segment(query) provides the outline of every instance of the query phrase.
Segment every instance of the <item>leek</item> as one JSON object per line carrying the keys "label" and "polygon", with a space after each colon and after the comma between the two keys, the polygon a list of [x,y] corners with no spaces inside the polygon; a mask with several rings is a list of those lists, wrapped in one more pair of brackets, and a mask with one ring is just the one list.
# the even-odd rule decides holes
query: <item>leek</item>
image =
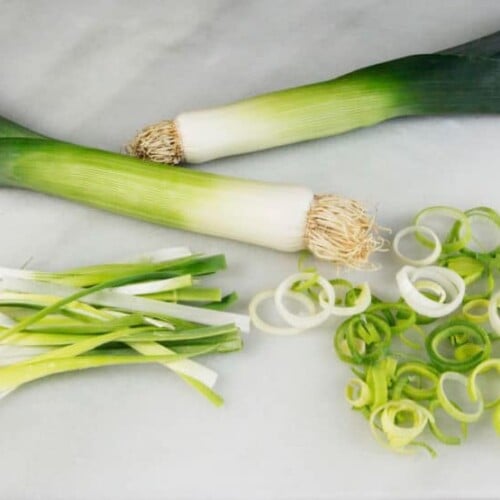
{"label": "leek", "polygon": [[[378,234],[373,218],[360,203],[335,195],[315,195],[305,187],[275,184],[246,180],[148,163],[129,157],[43,138],[29,137],[20,128],[19,137],[12,137],[13,126],[0,118],[0,185],[25,188],[59,196],[130,216],[176,228],[228,238],[290,252],[307,248],[319,258],[358,267],[365,265],[370,254],[383,246],[383,240]],[[176,276],[172,269],[164,278]]]}
{"label": "leek", "polygon": [[172,120],[162,121],[144,128],[129,144],[128,150],[132,155],[164,163],[199,163],[222,157],[246,153],[338,134],[357,128],[369,126],[398,117],[409,116],[500,112],[500,60],[496,59],[500,53],[500,31],[490,36],[437,54],[413,55],[364,68],[331,80],[269,93],[216,108],[182,113]]}

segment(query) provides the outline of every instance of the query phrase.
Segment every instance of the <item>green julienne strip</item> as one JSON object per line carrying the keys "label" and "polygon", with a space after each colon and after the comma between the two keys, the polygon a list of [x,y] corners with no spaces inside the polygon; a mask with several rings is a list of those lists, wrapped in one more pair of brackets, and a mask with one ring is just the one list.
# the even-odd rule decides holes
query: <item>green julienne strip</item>
{"label": "green julienne strip", "polygon": [[[150,356],[127,354],[118,356],[114,355],[99,354],[95,354],[80,356],[73,358],[66,358],[50,359],[29,364],[21,363],[5,367],[0,367],[0,390],[9,391],[25,383],[33,381],[54,374],[85,369],[105,366],[131,364],[160,363],[169,363],[185,359],[190,355],[176,353],[167,355],[155,356]],[[192,356],[212,351],[206,348],[200,348],[198,353],[193,353]]]}

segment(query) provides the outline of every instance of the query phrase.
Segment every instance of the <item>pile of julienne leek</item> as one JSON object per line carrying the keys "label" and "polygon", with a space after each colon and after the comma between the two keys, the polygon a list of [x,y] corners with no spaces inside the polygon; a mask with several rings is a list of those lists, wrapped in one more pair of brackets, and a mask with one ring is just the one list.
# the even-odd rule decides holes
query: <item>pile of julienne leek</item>
{"label": "pile of julienne leek", "polygon": [[223,297],[220,289],[200,286],[201,277],[226,268],[223,255],[205,256],[192,254],[186,247],[162,249],[125,262],[99,265],[51,273],[18,269],[0,268],[1,285],[0,300],[0,398],[27,382],[62,372],[114,365],[150,363],[161,363],[218,406],[222,403],[221,397],[212,390],[218,374],[190,358],[212,353],[220,353],[240,350],[242,346],[240,331],[249,331],[249,322],[247,316],[224,312],[224,308],[236,299],[234,292]]}
{"label": "pile of julienne leek", "polygon": [[[398,452],[409,452],[416,446],[423,446],[435,455],[434,449],[420,439],[427,427],[442,444],[459,444],[465,438],[468,424],[478,421],[486,409],[492,409],[493,428],[500,434],[500,353],[494,354],[494,344],[500,340],[500,289],[494,285],[500,274],[500,214],[491,208],[477,207],[464,212],[450,207],[431,207],[418,213],[413,224],[397,233],[393,242],[394,253],[407,264],[394,277],[401,296],[400,300],[387,302],[373,296],[367,282],[357,287],[342,278],[327,280],[314,269],[306,269],[285,279],[276,289],[259,293],[250,304],[250,316],[255,325],[263,331],[274,334],[296,334],[324,323],[332,316],[347,317],[335,330],[334,348],[339,358],[350,365],[355,377],[346,386],[346,397],[351,406],[365,416],[376,439]],[[277,311],[287,326],[272,325],[262,319],[258,310],[259,303],[272,297]],[[428,254],[421,258],[409,257],[401,249],[410,234],[416,237],[414,242],[428,248]],[[441,238],[433,228],[437,220],[448,220],[448,228]],[[302,313],[291,310],[290,299],[302,307]]]}

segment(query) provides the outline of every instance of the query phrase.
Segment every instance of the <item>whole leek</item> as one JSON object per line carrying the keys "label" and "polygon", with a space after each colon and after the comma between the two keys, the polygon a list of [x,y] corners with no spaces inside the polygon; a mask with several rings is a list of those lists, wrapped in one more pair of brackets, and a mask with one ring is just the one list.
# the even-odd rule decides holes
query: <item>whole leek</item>
{"label": "whole leek", "polygon": [[500,113],[500,32],[489,36],[437,54],[414,55],[370,66],[331,80],[265,94],[216,108],[182,113],[172,120],[161,121],[142,130],[129,144],[129,152],[136,156],[164,163],[199,163],[226,156],[235,155],[338,134],[354,129],[373,125],[393,118],[406,116],[478,113]]}
{"label": "whole leek", "polygon": [[130,157],[47,139],[5,120],[0,119],[0,185],[26,188],[74,200],[122,214],[173,227],[242,241],[285,251],[297,251],[306,248],[320,258],[355,266],[365,265],[370,253],[382,246],[382,240],[377,234],[373,219],[358,202],[333,195],[315,195],[305,187],[257,182],[144,162]]}

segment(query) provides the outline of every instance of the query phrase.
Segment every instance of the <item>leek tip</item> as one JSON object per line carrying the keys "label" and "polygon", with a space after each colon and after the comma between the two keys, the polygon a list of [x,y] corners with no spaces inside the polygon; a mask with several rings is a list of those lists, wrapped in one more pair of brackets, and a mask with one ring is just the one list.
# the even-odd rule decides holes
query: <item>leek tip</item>
{"label": "leek tip", "polygon": [[317,258],[356,268],[366,268],[369,264],[369,257],[373,252],[382,250],[385,246],[385,239],[378,234],[379,229],[373,216],[369,215],[363,205],[357,201],[334,195],[315,195],[314,199],[308,214],[304,240],[307,247]]}
{"label": "leek tip", "polygon": [[146,159],[155,162],[176,165],[182,163],[184,159],[183,149],[179,133],[175,122],[171,120],[166,120],[143,128],[132,140],[126,147],[127,153],[142,159]]}

